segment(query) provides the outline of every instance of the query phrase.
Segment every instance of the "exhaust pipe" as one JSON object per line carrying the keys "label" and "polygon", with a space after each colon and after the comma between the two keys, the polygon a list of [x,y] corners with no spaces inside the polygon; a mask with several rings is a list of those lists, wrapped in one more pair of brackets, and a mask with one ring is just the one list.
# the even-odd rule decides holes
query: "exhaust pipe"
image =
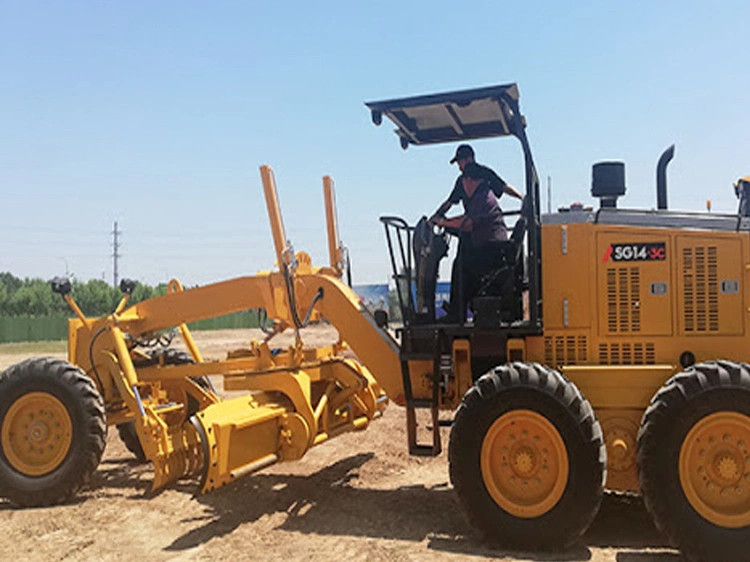
{"label": "exhaust pipe", "polygon": [[656,179],[657,185],[657,208],[660,210],[667,210],[667,191],[666,168],[674,156],[675,145],[673,144],[663,152],[658,162],[657,167]]}

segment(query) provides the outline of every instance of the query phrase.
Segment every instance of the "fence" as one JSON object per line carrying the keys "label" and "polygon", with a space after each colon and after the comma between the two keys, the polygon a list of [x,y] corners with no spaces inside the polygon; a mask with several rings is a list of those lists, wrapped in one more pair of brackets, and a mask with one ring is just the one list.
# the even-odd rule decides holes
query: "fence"
{"label": "fence", "polygon": [[[0,343],[67,340],[67,330],[68,318],[60,316],[48,316],[28,317],[21,316],[17,317],[0,317]],[[260,311],[252,310],[199,321],[189,324],[190,330],[207,330],[251,328],[260,326]]]}
{"label": "fence", "polygon": [[0,343],[17,342],[46,341],[52,341],[67,339],[67,317],[55,316],[22,317],[0,317]]}

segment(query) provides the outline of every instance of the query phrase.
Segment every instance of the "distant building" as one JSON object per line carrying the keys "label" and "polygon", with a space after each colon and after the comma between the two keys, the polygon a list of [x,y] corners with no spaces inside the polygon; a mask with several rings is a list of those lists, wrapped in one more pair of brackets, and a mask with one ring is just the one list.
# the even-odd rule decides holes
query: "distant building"
{"label": "distant building", "polygon": [[[389,288],[388,284],[368,284],[364,285],[355,285],[353,288],[366,308],[372,312],[379,309],[386,310],[391,317],[401,316],[390,310]],[[436,305],[436,316],[439,318],[445,315],[445,311],[442,307],[443,303],[449,301],[450,293],[450,282],[437,282],[435,299]],[[412,288],[413,294],[416,289]],[[417,299],[415,293],[413,298]]]}

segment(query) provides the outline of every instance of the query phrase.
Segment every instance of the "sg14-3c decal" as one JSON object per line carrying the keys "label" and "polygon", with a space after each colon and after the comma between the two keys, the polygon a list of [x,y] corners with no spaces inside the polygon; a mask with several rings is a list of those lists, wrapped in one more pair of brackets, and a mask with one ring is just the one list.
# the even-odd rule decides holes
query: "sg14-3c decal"
{"label": "sg14-3c decal", "polygon": [[662,261],[666,260],[666,243],[662,242],[654,243],[639,243],[611,244],[608,248],[603,258],[603,262],[611,261],[616,262],[649,261]]}

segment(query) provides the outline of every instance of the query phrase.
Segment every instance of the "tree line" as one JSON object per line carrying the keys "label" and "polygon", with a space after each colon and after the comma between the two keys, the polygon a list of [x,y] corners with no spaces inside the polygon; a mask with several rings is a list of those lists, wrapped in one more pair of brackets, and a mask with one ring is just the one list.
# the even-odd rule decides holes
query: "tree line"
{"label": "tree line", "polygon": [[[8,272],[1,272],[0,277],[0,317],[27,316],[71,316],[72,312],[69,306],[59,295],[52,292],[50,282],[38,278],[32,279],[21,279]],[[94,279],[84,282],[73,279],[71,283],[72,287],[72,296],[87,316],[102,316],[112,313],[122,296],[120,291],[101,280]],[[154,287],[138,283],[130,299],[129,304],[166,294],[167,284],[160,284]]]}

